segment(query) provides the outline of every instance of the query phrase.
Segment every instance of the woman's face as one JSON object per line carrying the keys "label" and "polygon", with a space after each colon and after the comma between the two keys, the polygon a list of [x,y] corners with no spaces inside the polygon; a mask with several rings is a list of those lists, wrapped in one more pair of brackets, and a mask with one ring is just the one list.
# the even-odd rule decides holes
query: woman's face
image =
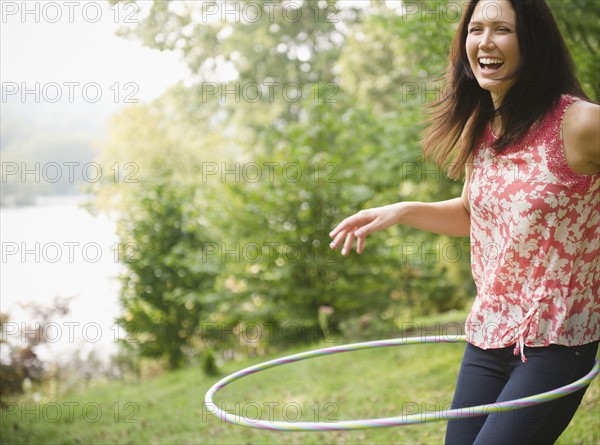
{"label": "woman's face", "polygon": [[515,72],[520,60],[520,52],[516,30],[516,18],[514,10],[508,0],[480,0],[476,6],[468,25],[466,43],[466,51],[470,66],[481,88],[490,91],[495,107],[499,106],[504,96],[516,80],[511,77]]}

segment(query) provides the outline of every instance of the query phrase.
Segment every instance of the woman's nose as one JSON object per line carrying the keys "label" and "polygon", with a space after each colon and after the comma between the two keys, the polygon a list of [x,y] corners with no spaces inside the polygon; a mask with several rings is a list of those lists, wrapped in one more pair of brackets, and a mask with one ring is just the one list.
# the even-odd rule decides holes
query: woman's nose
{"label": "woman's nose", "polygon": [[495,44],[494,45],[493,33],[489,30],[487,30],[482,33],[481,38],[479,45],[480,50],[481,49],[488,49],[493,48]]}

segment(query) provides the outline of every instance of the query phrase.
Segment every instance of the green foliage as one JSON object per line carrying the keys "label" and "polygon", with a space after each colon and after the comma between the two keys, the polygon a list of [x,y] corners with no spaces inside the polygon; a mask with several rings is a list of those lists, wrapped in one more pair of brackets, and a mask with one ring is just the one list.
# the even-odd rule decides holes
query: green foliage
{"label": "green foliage", "polygon": [[[12,332],[8,333],[9,330],[7,324],[17,325],[14,323],[9,323],[9,314],[0,313],[0,345],[1,343],[4,356],[0,362],[0,373],[3,377],[0,381],[0,406],[3,406],[8,398],[16,394],[20,394],[24,392],[24,384],[26,381],[33,382],[40,382],[44,374],[44,365],[42,361],[38,356],[36,352],[36,347],[43,342],[39,338],[39,329],[36,335],[37,339],[31,339],[32,335],[27,337],[28,342],[24,345],[10,344],[6,338],[16,333]],[[29,332],[33,331],[32,327],[28,326],[23,328]],[[21,332],[17,332],[18,335],[24,335]]]}
{"label": "green foliage", "polygon": [[203,352],[202,361],[202,369],[207,376],[213,376],[218,374],[218,369],[214,352],[209,347]]}
{"label": "green foliage", "polygon": [[600,3],[595,0],[549,0],[548,3],[556,18],[576,65],[578,75],[584,89],[592,100],[600,101]]}
{"label": "green foliage", "polygon": [[39,321],[33,324],[22,322],[18,323],[11,320],[11,316],[7,313],[0,312],[0,343],[2,351],[0,362],[0,407],[4,407],[5,403],[16,395],[24,393],[25,384],[37,384],[42,382],[46,379],[57,377],[48,372],[46,364],[40,357],[40,346],[52,341],[48,336],[45,327],[49,321],[68,314],[69,298],[56,297],[50,306],[43,306],[36,303],[23,304],[24,308]]}
{"label": "green foliage", "polygon": [[133,340],[126,343],[144,356],[160,358],[166,357],[170,368],[176,368],[184,364],[184,349],[189,343],[212,297],[215,278],[219,272],[219,265],[206,260],[206,231],[198,230],[198,221],[201,216],[194,204],[194,190],[182,184],[174,183],[172,174],[157,167],[155,181],[139,189],[134,204],[120,221],[122,241],[120,254],[127,264],[127,272],[122,279],[122,302],[126,312],[121,322],[132,331]]}

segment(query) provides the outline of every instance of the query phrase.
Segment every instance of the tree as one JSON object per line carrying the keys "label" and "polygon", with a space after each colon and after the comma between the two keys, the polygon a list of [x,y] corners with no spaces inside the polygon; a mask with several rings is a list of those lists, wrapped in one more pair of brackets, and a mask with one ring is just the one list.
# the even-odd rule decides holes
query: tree
{"label": "tree", "polygon": [[[214,228],[207,226],[210,212],[217,211],[211,203],[214,199],[209,184],[204,184],[199,174],[206,159],[201,155],[209,151],[203,146],[215,141],[217,137],[208,137],[199,142],[202,126],[179,122],[177,117],[185,113],[185,99],[175,87],[169,95],[149,105],[138,105],[127,108],[113,118],[103,154],[99,160],[103,168],[113,168],[114,176],[95,184],[90,190],[96,193],[96,201],[90,207],[94,212],[109,208],[118,214],[119,257],[125,267],[121,279],[121,297],[124,313],[119,321],[129,333],[124,344],[145,357],[165,358],[169,367],[176,368],[185,363],[186,351],[198,329],[199,321],[209,313],[213,305],[215,280],[220,270],[220,263],[205,253],[214,241]],[[177,113],[173,111],[173,101],[178,101]]]}
{"label": "tree", "polygon": [[199,230],[198,220],[204,216],[195,204],[198,200],[197,191],[174,181],[171,172],[164,170],[153,182],[138,190],[135,203],[127,214],[121,219],[119,232],[121,236],[120,254],[127,266],[127,271],[122,277],[121,299],[125,312],[120,321],[133,337],[126,344],[138,351],[142,356],[160,358],[166,356],[169,368],[177,368],[185,363],[185,348],[190,345],[190,340],[197,331],[199,323],[208,311],[216,277],[219,273],[219,263],[209,261],[206,253],[209,237],[207,230]]}
{"label": "tree", "polygon": [[600,101],[600,42],[599,35],[600,13],[600,4],[595,0],[573,0],[569,1],[555,0],[548,0],[549,5],[555,16],[575,62],[580,81],[584,89],[593,100]]}

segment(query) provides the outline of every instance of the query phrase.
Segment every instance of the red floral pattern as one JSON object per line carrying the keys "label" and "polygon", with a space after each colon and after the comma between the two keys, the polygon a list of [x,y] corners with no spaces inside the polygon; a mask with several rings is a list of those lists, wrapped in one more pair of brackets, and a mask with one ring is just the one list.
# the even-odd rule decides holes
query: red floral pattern
{"label": "red floral pattern", "polygon": [[480,348],[499,348],[515,344],[515,353],[521,352],[522,361],[526,361],[523,346],[546,346],[552,343],[573,346],[588,343],[600,339],[600,175],[582,175],[572,170],[565,161],[561,128],[564,111],[578,98],[563,95],[553,109],[531,129],[525,138],[499,155],[495,155],[490,147],[495,138],[489,127],[475,149],[469,192],[471,215],[471,251],[473,276],[477,287],[477,296],[466,323],[467,340]]}

